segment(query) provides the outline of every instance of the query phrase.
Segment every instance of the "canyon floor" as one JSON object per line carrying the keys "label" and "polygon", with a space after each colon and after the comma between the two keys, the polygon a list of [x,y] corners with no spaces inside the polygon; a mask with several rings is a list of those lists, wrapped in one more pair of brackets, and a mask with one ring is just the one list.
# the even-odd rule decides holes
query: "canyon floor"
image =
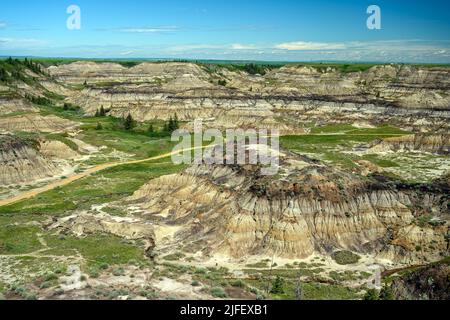
{"label": "canyon floor", "polygon": [[[3,77],[0,82],[0,299],[227,299],[448,299],[450,190],[450,68],[435,66],[390,65],[333,65],[317,64],[273,66],[220,65],[182,62],[141,63],[28,61],[10,59],[0,60]],[[208,128],[277,129],[280,133],[280,161],[277,176],[261,176],[259,165],[176,165],[171,162],[174,147],[168,127],[175,119],[177,126],[191,131],[194,120],[201,118]]]}

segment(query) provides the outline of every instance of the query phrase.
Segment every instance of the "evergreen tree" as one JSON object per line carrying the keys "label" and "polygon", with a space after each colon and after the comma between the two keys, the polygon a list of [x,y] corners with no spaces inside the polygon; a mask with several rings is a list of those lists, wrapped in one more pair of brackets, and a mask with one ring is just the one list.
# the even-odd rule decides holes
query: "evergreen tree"
{"label": "evergreen tree", "polygon": [[178,118],[176,114],[175,115],[173,118],[172,116],[170,117],[168,122],[165,126],[165,131],[166,131],[171,133],[180,128],[179,127]]}
{"label": "evergreen tree", "polygon": [[99,116],[102,117],[106,116],[106,112],[103,106],[103,105],[100,107]]}
{"label": "evergreen tree", "polygon": [[150,133],[154,133],[154,129],[153,124],[150,124],[148,128],[148,132]]}
{"label": "evergreen tree", "polygon": [[169,132],[173,132],[174,130],[174,121],[172,117],[173,116],[171,116],[168,122],[168,130]]}
{"label": "evergreen tree", "polygon": [[0,69],[0,81],[3,82],[7,82],[8,79],[7,74],[5,69],[1,68]]}
{"label": "evergreen tree", "polygon": [[129,115],[125,118],[124,123],[124,129],[127,130],[131,130],[134,126],[134,120],[131,115],[132,114],[127,114]]}
{"label": "evergreen tree", "polygon": [[271,291],[272,294],[283,294],[284,292],[284,280],[279,276],[278,275],[273,283]]}
{"label": "evergreen tree", "polygon": [[95,117],[99,117],[100,113],[99,114],[99,109],[97,109],[95,115]]}

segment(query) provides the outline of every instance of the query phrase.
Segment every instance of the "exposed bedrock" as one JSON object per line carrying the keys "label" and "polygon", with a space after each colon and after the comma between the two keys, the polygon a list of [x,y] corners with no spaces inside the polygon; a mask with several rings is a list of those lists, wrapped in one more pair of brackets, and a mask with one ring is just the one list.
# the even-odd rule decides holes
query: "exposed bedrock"
{"label": "exposed bedrock", "polygon": [[[316,252],[329,253],[338,249],[347,249],[363,253],[371,253],[400,262],[414,263],[420,261],[439,259],[447,250],[448,190],[448,185],[442,185],[428,191],[392,186],[315,164],[311,164],[301,169],[288,170],[276,177],[261,177],[252,167],[194,166],[179,174],[162,177],[151,181],[128,199],[134,205],[138,204],[148,214],[148,218],[180,226],[181,230],[176,235],[176,241],[185,244],[187,248],[200,248],[208,253],[222,252],[238,258],[250,255],[273,255],[292,258],[305,258]],[[417,226],[417,219],[426,214],[435,215],[441,224]]]}
{"label": "exposed bedrock", "polygon": [[[323,69],[290,65],[270,71],[264,76],[252,76],[242,72],[233,72],[225,69],[221,71],[211,71],[204,67],[189,63],[144,63],[131,68],[109,63],[99,64],[87,62],[77,62],[72,64],[49,68],[49,72],[59,81],[79,84],[87,82],[86,88],[69,96],[68,101],[78,105],[92,115],[102,105],[115,116],[122,116],[131,113],[137,120],[166,119],[176,113],[181,120],[209,119],[214,126],[235,126],[273,127],[288,131],[294,130],[301,123],[314,121],[343,122],[365,120],[375,123],[389,122],[424,132],[439,128],[444,131],[449,130],[450,108],[450,70],[443,68],[421,68],[410,66],[376,66],[364,72],[344,73],[332,68]],[[229,84],[225,87],[217,84],[217,79],[225,79]]]}
{"label": "exposed bedrock", "polygon": [[53,115],[44,116],[37,114],[32,113],[26,115],[12,116],[5,118],[0,118],[0,132],[13,132],[17,131],[38,132],[60,132],[69,131],[75,129],[78,125],[78,124],[66,119],[61,118]]}
{"label": "exposed bedrock", "polygon": [[415,135],[405,135],[405,136],[389,138],[373,143],[368,152],[374,153],[376,152],[395,151],[421,151],[444,155],[450,154],[450,134],[431,135],[417,134]]}
{"label": "exposed bedrock", "polygon": [[0,135],[0,185],[19,185],[25,183],[32,183],[41,179],[54,177],[62,173],[67,164],[64,159],[71,160],[77,157],[78,153],[69,148],[68,146],[58,141],[49,141],[20,138],[12,135]]}
{"label": "exposed bedrock", "polygon": [[7,135],[0,135],[0,185],[20,184],[22,183],[31,182],[40,179],[50,177],[60,172],[57,166],[47,159],[42,156],[39,152],[39,146],[37,142],[28,141],[24,141],[15,137]]}

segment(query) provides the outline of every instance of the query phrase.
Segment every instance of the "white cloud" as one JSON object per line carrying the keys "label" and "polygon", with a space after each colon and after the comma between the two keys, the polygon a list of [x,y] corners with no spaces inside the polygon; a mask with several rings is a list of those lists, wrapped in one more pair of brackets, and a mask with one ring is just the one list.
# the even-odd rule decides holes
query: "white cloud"
{"label": "white cloud", "polygon": [[243,44],[235,43],[233,44],[222,44],[218,45],[214,44],[201,44],[183,45],[171,47],[170,46],[169,51],[174,51],[207,50],[223,50],[222,54],[223,53],[227,53],[226,50],[236,51],[243,50],[257,50],[258,48],[257,46],[248,44]]}
{"label": "white cloud", "polygon": [[162,27],[154,27],[134,28],[129,28],[119,29],[120,32],[135,33],[162,33],[173,32],[178,30],[178,27],[174,26],[166,26]]}
{"label": "white cloud", "polygon": [[298,41],[296,42],[290,42],[282,43],[275,45],[275,48],[278,49],[294,51],[320,50],[333,50],[346,49],[346,45],[342,43],[329,43],[309,42]]}
{"label": "white cloud", "polygon": [[47,42],[43,40],[37,39],[30,39],[10,38],[0,38],[0,48],[4,49],[11,48],[27,48],[31,46],[43,46],[43,45],[47,44]]}
{"label": "white cloud", "polygon": [[119,54],[123,56],[128,56],[134,54],[132,53],[136,53],[136,51],[134,50],[130,50],[122,52]]}
{"label": "white cloud", "polygon": [[0,29],[6,28],[7,27],[7,23],[3,21],[0,21]]}
{"label": "white cloud", "polygon": [[253,45],[249,45],[236,43],[231,45],[231,49],[236,50],[253,50],[257,49],[257,47]]}

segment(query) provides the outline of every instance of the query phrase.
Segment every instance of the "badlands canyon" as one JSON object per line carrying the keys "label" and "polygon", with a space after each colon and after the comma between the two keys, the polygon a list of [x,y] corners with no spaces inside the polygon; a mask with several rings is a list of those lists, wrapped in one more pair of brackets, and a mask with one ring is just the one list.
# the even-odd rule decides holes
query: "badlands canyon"
{"label": "badlands canyon", "polygon": [[[304,64],[216,64],[207,62],[40,61],[0,59],[0,204],[0,297],[8,299],[362,299],[376,296],[380,299],[448,299],[450,191],[450,68],[444,66]],[[261,165],[173,164],[171,158],[176,142],[171,141],[171,131],[177,127],[192,131],[194,120],[201,119],[205,127],[223,131],[234,128],[278,130],[280,143],[278,174],[270,176],[261,175]]]}

